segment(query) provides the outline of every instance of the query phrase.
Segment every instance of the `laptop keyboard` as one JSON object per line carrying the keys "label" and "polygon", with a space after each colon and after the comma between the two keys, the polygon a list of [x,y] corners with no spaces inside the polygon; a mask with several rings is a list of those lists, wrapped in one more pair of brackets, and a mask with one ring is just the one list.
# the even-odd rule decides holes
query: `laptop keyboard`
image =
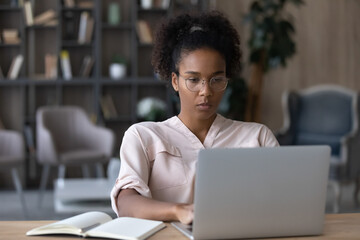
{"label": "laptop keyboard", "polygon": [[192,232],[193,227],[192,224],[185,225],[184,223],[184,226],[186,229],[187,230],[191,232]]}

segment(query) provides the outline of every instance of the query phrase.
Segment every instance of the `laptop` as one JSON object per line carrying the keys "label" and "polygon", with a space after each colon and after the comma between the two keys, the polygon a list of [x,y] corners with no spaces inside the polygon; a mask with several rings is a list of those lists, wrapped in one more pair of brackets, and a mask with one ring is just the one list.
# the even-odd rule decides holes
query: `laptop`
{"label": "laptop", "polygon": [[329,172],[330,150],[329,146],[281,146],[283,147],[265,148],[211,149],[204,149],[199,152],[195,184],[194,217],[192,225],[184,225],[178,222],[171,224],[191,239],[215,239],[248,238],[286,237],[295,236],[321,235],[323,231],[328,176]]}

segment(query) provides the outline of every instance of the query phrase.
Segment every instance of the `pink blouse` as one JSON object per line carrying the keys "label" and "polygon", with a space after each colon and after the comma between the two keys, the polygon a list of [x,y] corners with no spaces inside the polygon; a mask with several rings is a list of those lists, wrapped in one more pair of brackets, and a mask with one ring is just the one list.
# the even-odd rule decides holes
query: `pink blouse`
{"label": "pink blouse", "polygon": [[121,189],[126,189],[130,188],[135,189],[140,195],[162,201],[181,203],[192,203],[194,195],[194,185],[196,165],[198,153],[200,149],[209,148],[224,148],[257,147],[263,146],[274,147],[279,145],[272,132],[265,125],[229,120],[218,114],[208,132],[203,144],[182,122],[178,117],[174,117],[162,122],[143,122],[132,125],[125,133],[120,150],[121,168],[117,180],[111,192],[112,207],[118,215],[117,202],[117,197]]}

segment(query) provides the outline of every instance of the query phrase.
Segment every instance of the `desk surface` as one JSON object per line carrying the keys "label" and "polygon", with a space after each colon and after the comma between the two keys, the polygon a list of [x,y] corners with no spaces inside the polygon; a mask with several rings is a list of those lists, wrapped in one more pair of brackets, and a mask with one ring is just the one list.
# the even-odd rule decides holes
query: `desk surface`
{"label": "desk surface", "polygon": [[[281,238],[281,240],[290,239],[303,239],[307,240],[314,239],[360,239],[360,213],[354,213],[352,214],[332,214],[326,215],[324,233],[322,236],[299,238]],[[69,237],[72,235],[52,236],[33,236],[29,237],[24,234],[30,229],[50,223],[55,221],[0,221],[0,239],[13,240],[20,240],[24,239],[29,240],[43,240],[48,239],[52,240],[69,239],[83,239],[75,236]],[[169,224],[166,225],[168,226],[148,239],[151,240],[166,240],[170,239],[179,240],[184,240],[188,239]]]}

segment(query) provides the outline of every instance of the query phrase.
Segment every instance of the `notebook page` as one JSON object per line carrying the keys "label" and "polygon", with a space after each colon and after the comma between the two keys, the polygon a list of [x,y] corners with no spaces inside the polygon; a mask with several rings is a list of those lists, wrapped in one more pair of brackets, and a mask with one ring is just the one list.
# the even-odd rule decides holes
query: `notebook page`
{"label": "notebook page", "polygon": [[159,221],[141,219],[137,218],[126,217],[122,217],[113,220],[90,230],[86,234],[86,236],[97,237],[104,237],[116,239],[144,239],[149,236],[158,231],[166,226],[163,222]]}
{"label": "notebook page", "polygon": [[27,232],[27,235],[37,235],[59,233],[79,234],[80,235],[87,230],[92,227],[94,227],[112,220],[110,216],[104,213],[100,212],[88,212],[72,217],[50,224],[36,228]]}

